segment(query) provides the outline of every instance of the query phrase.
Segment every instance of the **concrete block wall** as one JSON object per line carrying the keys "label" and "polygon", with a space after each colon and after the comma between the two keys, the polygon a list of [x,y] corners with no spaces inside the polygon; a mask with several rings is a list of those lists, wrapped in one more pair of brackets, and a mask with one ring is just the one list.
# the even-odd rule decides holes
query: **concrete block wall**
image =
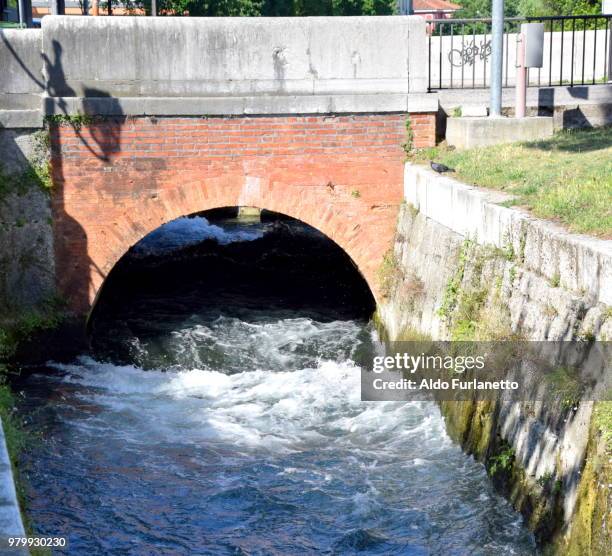
{"label": "concrete block wall", "polygon": [[44,91],[43,66],[41,55],[42,49],[42,31],[34,29],[21,30],[15,29],[0,29],[0,91],[0,109],[40,109],[40,100],[38,96]]}
{"label": "concrete block wall", "polygon": [[510,198],[503,193],[481,189],[464,184],[450,177],[441,176],[426,168],[416,165],[407,164],[405,168],[404,188],[406,201],[415,207],[425,216],[462,236],[472,238],[485,245],[492,245],[502,249],[511,246],[515,253],[521,253],[525,267],[552,282],[558,281],[560,286],[581,296],[587,295],[594,303],[612,304],[612,242],[583,235],[569,233],[558,225],[531,217],[526,212],[513,208],[502,207],[499,203]]}
{"label": "concrete block wall", "polygon": [[[505,340],[511,332],[531,341],[564,341],[596,338],[603,341],[612,340],[612,242],[569,233],[556,225],[536,219],[518,209],[499,206],[508,197],[500,192],[482,190],[439,175],[426,168],[408,164],[405,173],[405,205],[400,211],[394,249],[398,271],[393,291],[379,306],[379,316],[391,340],[398,340],[414,331],[439,339],[449,339],[451,332],[448,317],[439,313],[450,281],[456,279],[458,268],[463,264],[460,289],[470,294],[470,288],[484,288],[488,297],[475,319],[483,319],[490,332]],[[488,409],[474,402],[441,404],[451,436],[485,464],[502,439],[510,446],[521,472],[506,486],[511,501],[545,541],[551,541],[551,530],[560,533],[555,542],[570,538],[580,526],[576,521],[592,514],[593,520],[610,506],[594,510],[594,498],[609,500],[610,486],[604,470],[596,481],[597,495],[590,491],[588,480],[582,481],[589,449],[598,452],[591,436],[593,401],[584,398],[571,409],[571,418],[567,417],[568,407],[539,400],[528,402],[498,401]],[[560,515],[537,511],[554,503],[538,485],[538,480],[552,473],[560,480],[559,500]],[[584,535],[580,542],[589,547],[592,539]],[[606,553],[586,549],[584,553]],[[601,531],[600,522],[593,524]],[[584,514],[576,519],[579,510]]]}

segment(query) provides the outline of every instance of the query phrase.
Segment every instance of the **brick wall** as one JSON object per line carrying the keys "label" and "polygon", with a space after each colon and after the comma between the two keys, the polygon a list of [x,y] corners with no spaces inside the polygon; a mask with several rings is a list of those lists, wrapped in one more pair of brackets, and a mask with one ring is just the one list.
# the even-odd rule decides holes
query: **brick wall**
{"label": "brick wall", "polygon": [[436,114],[410,114],[410,124],[413,134],[413,147],[417,149],[435,146],[436,132]]}
{"label": "brick wall", "polygon": [[[386,251],[392,246],[398,208],[402,198],[406,114],[380,114],[376,115],[208,118],[115,118],[84,125],[52,125],[52,166],[55,188],[52,201],[58,287],[76,312],[87,312],[107,274],[129,247],[160,225],[180,216],[222,206],[254,206],[280,212],[304,221],[325,233],[348,252],[377,296],[379,292],[377,270]],[[433,145],[435,129],[435,115],[412,115],[415,147]]]}

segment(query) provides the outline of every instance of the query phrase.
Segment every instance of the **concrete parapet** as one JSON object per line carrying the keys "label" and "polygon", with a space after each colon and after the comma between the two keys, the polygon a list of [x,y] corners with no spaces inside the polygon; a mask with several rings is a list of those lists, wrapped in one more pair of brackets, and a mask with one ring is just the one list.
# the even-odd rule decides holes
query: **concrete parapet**
{"label": "concrete parapet", "polygon": [[571,291],[588,296],[592,301],[612,305],[612,241],[599,239],[567,232],[558,225],[534,218],[522,211],[497,204],[509,198],[505,194],[469,186],[449,177],[440,176],[426,168],[406,163],[404,184],[406,201],[415,207],[425,216],[463,236],[473,238],[479,243],[492,245],[502,249],[511,248],[523,261],[525,267]]}
{"label": "concrete parapet", "polygon": [[425,40],[425,23],[420,17],[210,18],[143,18],[139,17],[103,18],[49,16],[42,21],[44,51],[46,55],[46,72],[53,89],[50,97],[195,97],[294,96],[403,94],[426,91],[426,65],[419,62]]}
{"label": "concrete parapet", "polygon": [[0,29],[0,111],[9,110],[31,110],[40,108],[40,95],[44,89],[44,82],[42,73],[43,63],[41,56],[42,38],[42,30]]}

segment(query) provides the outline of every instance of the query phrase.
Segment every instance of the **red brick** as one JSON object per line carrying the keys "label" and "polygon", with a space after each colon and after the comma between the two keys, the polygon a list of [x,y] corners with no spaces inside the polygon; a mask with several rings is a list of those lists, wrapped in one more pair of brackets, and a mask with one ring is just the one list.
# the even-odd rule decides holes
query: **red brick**
{"label": "red brick", "polygon": [[[396,215],[401,202],[406,114],[372,114],[368,115],[268,117],[162,118],[114,119],[85,126],[78,132],[70,126],[56,126],[50,131],[53,150],[52,171],[56,186],[52,203],[59,289],[76,312],[88,312],[106,276],[128,248],[162,223],[184,215],[213,208],[246,203],[294,216],[321,230],[349,253],[377,297],[379,292],[377,269],[393,240]],[[435,114],[414,114],[410,117],[415,147],[434,146]],[[247,179],[260,187],[246,188]],[[354,190],[361,192],[358,198],[351,196]]]}

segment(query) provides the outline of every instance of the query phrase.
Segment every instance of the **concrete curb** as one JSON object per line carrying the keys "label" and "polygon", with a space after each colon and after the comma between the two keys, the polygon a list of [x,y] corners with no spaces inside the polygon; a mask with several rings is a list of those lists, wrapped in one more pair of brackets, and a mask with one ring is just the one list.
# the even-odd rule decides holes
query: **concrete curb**
{"label": "concrete curb", "polygon": [[43,127],[43,116],[41,110],[4,110],[0,109],[0,128],[25,129],[35,129]]}
{"label": "concrete curb", "polygon": [[[17,536],[25,537],[25,532],[16,493],[11,464],[7,450],[4,432],[2,424],[0,419],[0,537]],[[27,554],[27,551],[20,551],[16,549],[6,552],[12,554]]]}

